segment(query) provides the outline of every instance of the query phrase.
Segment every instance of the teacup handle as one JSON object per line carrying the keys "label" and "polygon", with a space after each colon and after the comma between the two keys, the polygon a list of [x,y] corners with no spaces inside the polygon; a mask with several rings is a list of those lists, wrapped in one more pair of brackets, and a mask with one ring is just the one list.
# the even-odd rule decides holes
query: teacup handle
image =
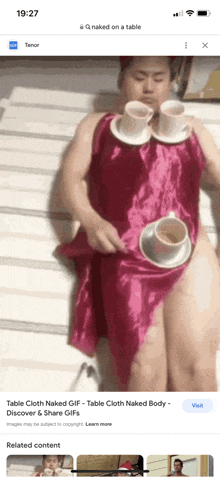
{"label": "teacup handle", "polygon": [[150,111],[150,112],[147,118],[147,123],[149,123],[153,116],[154,112],[154,110]]}
{"label": "teacup handle", "polygon": [[175,212],[171,211],[170,211],[168,215],[168,217],[175,218],[176,218]]}

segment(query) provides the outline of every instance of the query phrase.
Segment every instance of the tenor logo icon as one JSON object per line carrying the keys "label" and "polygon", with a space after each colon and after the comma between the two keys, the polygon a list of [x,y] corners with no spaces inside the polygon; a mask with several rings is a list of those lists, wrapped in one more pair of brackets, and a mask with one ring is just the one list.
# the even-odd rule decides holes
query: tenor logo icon
{"label": "tenor logo icon", "polygon": [[17,50],[18,48],[18,42],[16,41],[9,41],[9,49],[12,50]]}

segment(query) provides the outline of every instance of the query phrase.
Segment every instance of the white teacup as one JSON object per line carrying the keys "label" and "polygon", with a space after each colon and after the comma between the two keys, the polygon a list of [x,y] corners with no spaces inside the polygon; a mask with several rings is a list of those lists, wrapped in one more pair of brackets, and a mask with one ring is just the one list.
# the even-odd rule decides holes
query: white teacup
{"label": "white teacup", "polygon": [[158,263],[164,263],[164,261],[169,260],[176,257],[181,249],[186,243],[189,237],[188,234],[188,230],[186,225],[183,221],[176,217],[175,212],[170,212],[167,216],[160,219],[153,224],[152,223],[153,228],[149,236],[149,225],[142,231],[139,242],[141,251],[144,256],[145,257],[157,262]]}
{"label": "white teacup", "polygon": [[132,101],[127,103],[125,107],[123,116],[121,118],[119,126],[119,131],[123,136],[127,136],[137,138],[141,135],[146,128],[148,123],[154,114],[154,110],[148,106],[144,103],[137,101]]}
{"label": "white teacup", "polygon": [[46,468],[45,467],[43,474],[43,476],[48,476],[48,477],[53,475],[53,471],[54,472],[52,469]]}
{"label": "white teacup", "polygon": [[161,136],[171,137],[175,137],[186,129],[186,122],[184,114],[185,110],[184,105],[180,101],[174,100],[170,100],[162,103],[160,107],[158,134]]}
{"label": "white teacup", "polygon": [[155,225],[154,249],[154,253],[158,256],[162,255],[168,258],[174,257],[179,251],[188,238],[188,230],[186,225],[183,221],[176,217],[174,212],[170,212],[168,216],[160,219]]}

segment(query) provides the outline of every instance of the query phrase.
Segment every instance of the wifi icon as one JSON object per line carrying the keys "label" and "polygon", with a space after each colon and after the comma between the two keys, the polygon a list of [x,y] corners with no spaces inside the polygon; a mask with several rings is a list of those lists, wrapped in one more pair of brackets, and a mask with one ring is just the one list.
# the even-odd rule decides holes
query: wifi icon
{"label": "wifi icon", "polygon": [[192,10],[187,10],[186,12],[189,16],[193,16],[191,15],[195,12]]}

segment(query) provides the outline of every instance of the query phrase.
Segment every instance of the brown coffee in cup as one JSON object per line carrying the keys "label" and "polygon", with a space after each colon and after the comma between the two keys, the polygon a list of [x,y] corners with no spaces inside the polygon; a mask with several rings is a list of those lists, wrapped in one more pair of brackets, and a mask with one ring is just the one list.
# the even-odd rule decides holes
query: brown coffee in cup
{"label": "brown coffee in cup", "polygon": [[177,107],[179,106],[175,107],[170,107],[166,109],[166,114],[174,116],[178,116],[184,113],[184,107],[182,106]]}
{"label": "brown coffee in cup", "polygon": [[147,116],[147,115],[146,111],[136,110],[132,111],[132,109],[130,112],[133,117],[142,118],[148,117]]}
{"label": "brown coffee in cup", "polygon": [[175,223],[164,223],[158,228],[157,233],[158,238],[164,242],[168,243],[169,244],[176,244],[180,242],[184,239],[185,235],[185,230],[182,224]]}
{"label": "brown coffee in cup", "polygon": [[[140,235],[139,244],[143,256],[159,267],[174,268],[180,265],[189,258],[191,251],[191,245],[187,227],[185,223],[174,214],[176,212],[170,211],[168,215],[146,226],[142,231]],[[171,260],[179,260],[183,251],[184,254],[186,250],[186,245],[188,248],[188,254],[186,259],[180,262],[180,264],[172,266]]]}
{"label": "brown coffee in cup", "polygon": [[186,224],[183,221],[176,217],[175,213],[171,211],[167,217],[162,217],[155,225],[154,248],[154,253],[158,256],[165,257],[170,259],[176,255],[188,238],[188,232]]}
{"label": "brown coffee in cup", "polygon": [[158,134],[162,136],[171,137],[175,137],[179,134],[183,133],[186,129],[186,121],[184,115],[185,110],[184,106],[180,101],[174,100],[169,100],[162,103],[160,107],[159,123],[158,130]]}
{"label": "brown coffee in cup", "polygon": [[125,106],[124,113],[120,120],[119,127],[119,131],[121,135],[130,137],[131,138],[137,138],[147,131],[147,125],[149,121],[150,121],[152,117],[154,112],[152,108],[145,104],[139,101],[130,101]]}
{"label": "brown coffee in cup", "polygon": [[162,231],[158,233],[158,237],[162,240],[168,243],[178,243],[179,241],[172,232],[164,232]]}

